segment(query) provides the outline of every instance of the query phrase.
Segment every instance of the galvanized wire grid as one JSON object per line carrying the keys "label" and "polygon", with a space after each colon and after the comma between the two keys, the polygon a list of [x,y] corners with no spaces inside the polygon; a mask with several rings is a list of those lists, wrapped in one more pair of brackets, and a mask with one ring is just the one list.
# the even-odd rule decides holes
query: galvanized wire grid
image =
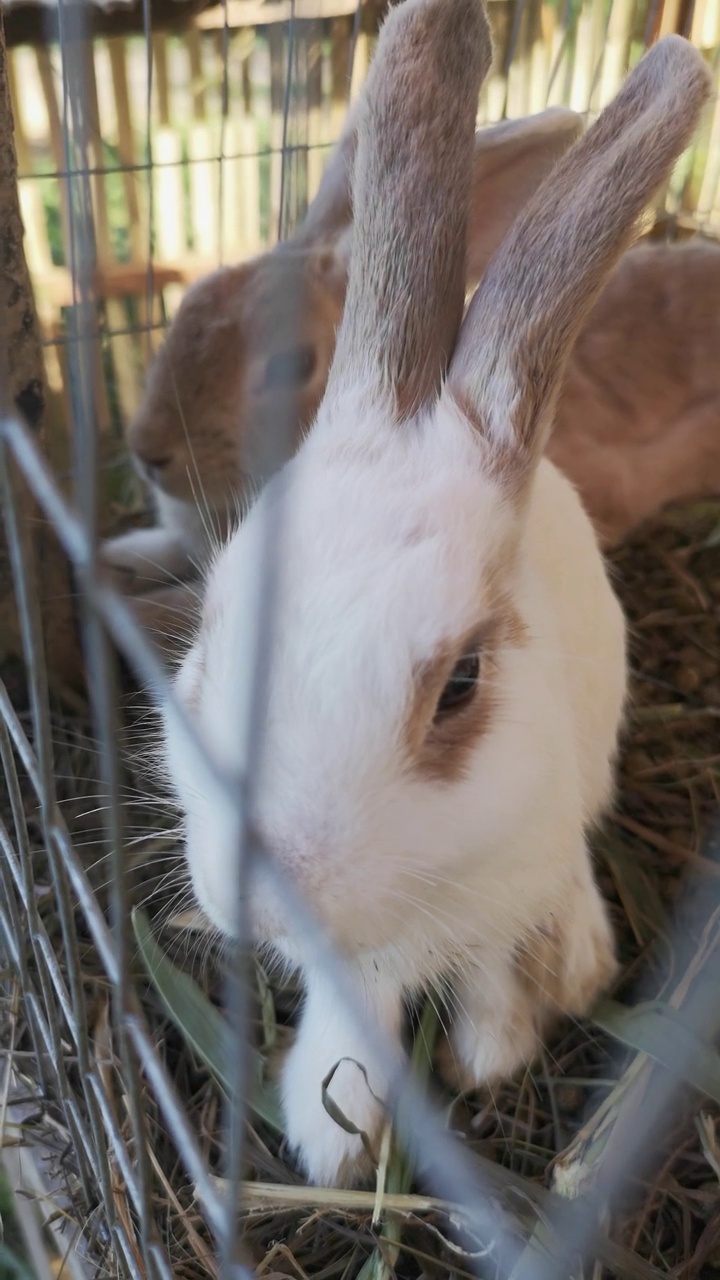
{"label": "galvanized wire grid", "polygon": [[[28,673],[30,729],[0,687],[0,751],[12,822],[0,818],[0,927],[19,987],[41,1096],[59,1099],[77,1187],[89,1212],[84,1238],[67,1237],[73,1267],[88,1273],[105,1250],[104,1267],[139,1280],[147,1275],[168,1278],[174,1273],[156,1218],[153,1136],[142,1102],[144,1087],[151,1090],[187,1177],[196,1185],[204,1216],[217,1245],[222,1276],[251,1275],[242,1244],[242,1180],[247,1087],[247,980],[241,965],[231,966],[225,1000],[233,1028],[237,1072],[224,1119],[229,1188],[220,1196],[167,1065],[159,1053],[131,977],[131,942],[125,870],[126,816],[120,777],[118,680],[114,644],[157,699],[173,707],[177,733],[186,736],[201,769],[211,772],[244,814],[252,777],[242,783],[218,776],[173,697],[167,674],[120,598],[96,575],[98,464],[88,349],[96,336],[95,305],[91,290],[93,229],[82,38],[82,9],[72,8],[73,32],[65,28],[61,1],[65,173],[71,213],[71,256],[74,298],[67,325],[73,409],[73,507],[67,504],[25,425],[10,416],[1,420],[2,498]],[[578,1255],[600,1256],[612,1271],[619,1262],[611,1244],[601,1239],[605,1214],[623,1198],[629,1177],[643,1157],[643,1137],[659,1112],[671,1106],[683,1063],[678,1046],[677,1076],[667,1073],[639,1097],[630,1092],[613,1131],[614,1148],[591,1192],[577,1205],[542,1200],[522,1207],[491,1167],[471,1158],[447,1133],[442,1119],[395,1062],[394,1052],[356,1006],[345,966],[290,883],[275,869],[278,888],[292,908],[308,958],[323,966],[362,1027],[366,1040],[394,1068],[393,1115],[424,1186],[457,1207],[468,1247],[466,1264],[479,1273],[542,1280],[578,1274]],[[111,871],[106,919],[58,802],[52,719],[41,624],[41,608],[27,530],[19,518],[13,459],[53,525],[76,571],[103,801],[104,839]],[[130,1140],[116,1113],[88,1004],[84,972],[91,947],[112,988],[112,1016],[130,1125]],[[289,25],[279,235],[285,234],[291,219],[288,170],[293,150],[288,140],[299,87],[293,79],[294,18]],[[698,1033],[716,1013],[720,958],[712,951],[687,1016]],[[264,637],[271,626],[278,528],[265,546],[265,588],[256,622]],[[153,80],[150,3],[145,0],[147,175],[152,171],[151,104]],[[37,902],[45,870],[50,877],[60,928],[62,963]],[[507,65],[515,58],[526,9],[521,0],[514,10]],[[242,837],[244,866],[267,855],[246,825]],[[8,1082],[17,1104],[25,1086],[9,1058]],[[148,315],[153,311],[153,241],[148,246]],[[227,107],[228,26],[225,22],[223,99]],[[255,717],[261,710],[265,671],[257,672]],[[566,32],[578,17],[567,4],[562,20]],[[117,1190],[120,1180],[126,1190],[129,1215]],[[28,818],[37,805],[39,830]],[[592,83],[601,75],[601,53]]]}

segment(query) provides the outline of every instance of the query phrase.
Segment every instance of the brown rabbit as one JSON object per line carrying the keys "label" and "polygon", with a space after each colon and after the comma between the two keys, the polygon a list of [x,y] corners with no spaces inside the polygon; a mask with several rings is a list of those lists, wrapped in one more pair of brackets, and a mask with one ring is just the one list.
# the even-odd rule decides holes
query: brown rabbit
{"label": "brown rabbit", "polygon": [[[130,451],[151,487],[158,523],[153,529],[138,529],[104,544],[104,560],[120,571],[129,590],[185,574],[205,558],[214,535],[221,536],[244,498],[251,494],[294,452],[323,395],[344,303],[352,228],[349,189],[355,133],[352,111],[342,136],[329,161],[316,196],[294,238],[247,263],[218,270],[195,284],[187,293],[151,370],[143,403],[127,434]],[[536,116],[487,127],[475,134],[473,203],[468,234],[468,279],[475,284],[514,218],[558,158],[582,131],[580,116],[565,108],[552,108]],[[177,603],[177,591],[166,598]]]}
{"label": "brown rabbit", "polygon": [[566,371],[547,454],[576,485],[606,547],[620,542],[635,526],[670,502],[720,494],[720,245],[700,238],[681,245],[644,244],[624,255],[579,336]]}

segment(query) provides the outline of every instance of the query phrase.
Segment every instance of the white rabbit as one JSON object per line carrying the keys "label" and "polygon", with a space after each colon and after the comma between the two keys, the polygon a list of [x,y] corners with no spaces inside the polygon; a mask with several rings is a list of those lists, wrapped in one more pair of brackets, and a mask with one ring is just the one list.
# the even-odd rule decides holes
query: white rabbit
{"label": "white rabbit", "polygon": [[[689,139],[710,89],[701,55],[678,36],[662,39],[630,74],[621,92],[530,201],[496,254],[462,321],[475,102],[492,53],[482,0],[404,0],[387,18],[360,104],[353,189],[355,229],[347,300],[327,387],[316,421],[296,455],[271,481],[209,569],[199,631],[177,677],[176,691],[211,754],[230,772],[245,776],[253,754],[252,821],[274,861],[291,877],[352,964],[367,1012],[399,1045],[404,997],[431,982],[453,982],[452,1049],[468,1081],[478,1084],[506,1077],[532,1056],[553,1015],[582,1013],[615,972],[612,933],[591,869],[586,833],[609,798],[626,685],[624,624],[591,525],[573,488],[543,456],[569,348],[643,211]],[[353,1181],[366,1169],[362,1141],[334,1123],[322,1104],[322,1082],[339,1062],[329,1092],[345,1115],[377,1142],[387,1081],[325,975],[309,964],[263,860],[245,884],[254,937],[303,969],[307,997],[281,1079],[287,1134],[309,1179],[320,1182]],[[237,815],[201,777],[167,719],[164,749],[168,773],[185,814],[187,860],[198,902],[220,931],[234,933],[241,882]],[[267,533],[279,538],[273,633],[265,639],[269,678],[259,740],[247,741],[254,676],[256,608]]]}

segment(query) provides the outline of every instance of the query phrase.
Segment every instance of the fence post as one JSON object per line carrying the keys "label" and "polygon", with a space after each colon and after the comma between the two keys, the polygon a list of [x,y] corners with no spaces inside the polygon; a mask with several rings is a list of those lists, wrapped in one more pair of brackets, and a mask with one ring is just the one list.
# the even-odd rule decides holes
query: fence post
{"label": "fence post", "polygon": [[[43,445],[43,421],[46,397],[41,346],[35,306],[24,252],[23,231],[17,184],[17,165],[3,21],[0,7],[0,415],[20,413]],[[14,474],[21,514],[35,553],[44,624],[48,665],[51,676],[64,685],[81,683],[81,658],[74,618],[72,582],[68,564],[52,532],[16,470]],[[9,677],[22,652],[7,546],[0,521],[0,672]]]}

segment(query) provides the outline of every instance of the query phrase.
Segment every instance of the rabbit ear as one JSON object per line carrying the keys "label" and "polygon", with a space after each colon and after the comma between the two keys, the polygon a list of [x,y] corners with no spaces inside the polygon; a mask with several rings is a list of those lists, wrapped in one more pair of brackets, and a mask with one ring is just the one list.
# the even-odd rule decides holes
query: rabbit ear
{"label": "rabbit ear", "polygon": [[482,0],[407,0],[389,11],[358,108],[357,147],[353,179],[354,228],[347,297],[328,383],[328,395],[359,387],[368,398],[391,397],[398,417],[408,416],[436,394],[456,338],[463,309],[466,237],[474,127],[480,86],[491,62],[491,40]]}
{"label": "rabbit ear", "polygon": [[352,221],[351,185],[357,138],[356,125],[359,103],[349,109],[345,120],[342,133],[327,162],[316,194],[295,234],[295,242],[304,247],[332,242]]}
{"label": "rabbit ear", "polygon": [[[467,283],[476,284],[513,221],[558,159],[579,136],[583,128],[582,116],[568,108],[556,106],[531,116],[484,126],[475,135],[472,171],[472,189],[467,240]],[[317,245],[326,256],[332,255],[332,274],[345,290],[352,243],[351,181],[356,139],[356,115],[351,112],[342,136],[329,160],[318,191],[295,238],[303,246]]]}
{"label": "rabbit ear", "polygon": [[612,268],[633,235],[637,220],[691,137],[711,88],[710,74],[699,53],[680,36],[666,36],[650,50],[631,73],[619,93],[581,140],[569,151],[520,216],[485,274],[465,318],[449,373],[448,390],[489,442],[489,462],[500,478],[518,486],[544,448],[550,428],[555,396],[572,343]]}
{"label": "rabbit ear", "polygon": [[583,131],[583,121],[579,114],[565,107],[552,107],[536,115],[483,127],[476,133],[473,162],[473,181],[468,238],[467,278],[469,283],[476,284],[482,276],[489,262],[514,220],[557,161]]}

